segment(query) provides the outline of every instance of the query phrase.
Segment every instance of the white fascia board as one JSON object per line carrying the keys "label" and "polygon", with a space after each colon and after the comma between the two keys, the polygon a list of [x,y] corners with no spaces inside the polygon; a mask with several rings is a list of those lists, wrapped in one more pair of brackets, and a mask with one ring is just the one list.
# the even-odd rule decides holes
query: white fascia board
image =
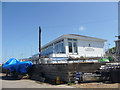
{"label": "white fascia board", "polygon": [[101,38],[88,37],[77,36],[71,35],[64,35],[65,38],[70,38],[82,40],[91,41],[106,42],[108,40],[100,39]]}

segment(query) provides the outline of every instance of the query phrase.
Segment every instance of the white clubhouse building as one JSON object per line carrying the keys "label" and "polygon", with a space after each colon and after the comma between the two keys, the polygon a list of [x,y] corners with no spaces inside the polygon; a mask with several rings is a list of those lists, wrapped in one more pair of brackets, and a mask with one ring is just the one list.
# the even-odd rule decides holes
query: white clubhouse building
{"label": "white clubhouse building", "polygon": [[105,49],[104,42],[108,41],[103,39],[91,37],[81,35],[71,34],[66,34],[68,35],[63,35],[50,42],[43,46],[41,50],[41,54],[42,56],[46,56],[52,58],[56,57],[61,58],[76,57],[74,58],[78,57],[82,57],[80,56],[87,57],[103,57],[105,54]]}

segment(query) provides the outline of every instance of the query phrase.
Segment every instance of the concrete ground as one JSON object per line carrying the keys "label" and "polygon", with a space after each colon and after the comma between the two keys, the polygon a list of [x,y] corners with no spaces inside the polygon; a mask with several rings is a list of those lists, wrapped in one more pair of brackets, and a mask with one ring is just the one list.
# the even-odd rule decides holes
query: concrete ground
{"label": "concrete ground", "polygon": [[9,77],[5,77],[5,74],[1,74],[0,72],[0,77],[4,76],[3,77],[2,84],[2,88],[73,88],[73,87],[65,85],[52,85],[45,83],[37,82],[33,80],[26,79],[16,80],[10,78],[12,77],[7,76]]}
{"label": "concrete ground", "polygon": [[12,78],[8,76],[7,78],[5,75],[6,74],[1,74],[0,72],[0,80],[2,83],[2,88],[120,88],[120,84],[119,83],[109,84],[111,83],[107,84],[100,82],[102,83],[94,83],[96,82],[92,83],[85,83],[77,84],[73,84],[69,86],[67,84],[57,85],[53,85],[46,83],[37,82],[33,80],[25,79],[18,80],[12,79]]}
{"label": "concrete ground", "polygon": [[116,83],[112,84],[111,83],[107,84],[108,83],[101,83],[103,82],[99,83],[101,82],[97,83],[93,82],[94,83],[84,83],[72,85],[73,86],[77,88],[120,88],[120,84]]}

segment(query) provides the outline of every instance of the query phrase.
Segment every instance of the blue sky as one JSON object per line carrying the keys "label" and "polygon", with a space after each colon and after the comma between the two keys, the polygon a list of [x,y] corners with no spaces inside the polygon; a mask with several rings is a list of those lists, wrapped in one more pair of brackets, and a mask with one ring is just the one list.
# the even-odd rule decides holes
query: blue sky
{"label": "blue sky", "polygon": [[117,2],[110,2],[112,3],[106,2],[95,2],[97,3],[89,2],[85,3],[81,2],[77,3],[69,2],[71,3],[65,3],[42,2],[38,2],[32,3],[34,2],[28,3],[29,2],[24,3],[20,2],[19,3],[15,3],[9,2],[11,3],[6,2],[2,3],[2,50],[2,58],[3,62],[7,60],[11,57],[20,58],[27,58],[34,54],[38,52],[38,29],[39,25],[41,26],[42,30],[42,45],[43,45],[52,40],[64,34],[76,34],[89,36],[96,37],[108,40],[106,44],[106,48],[108,48],[108,43],[111,43],[110,47],[114,47],[114,40],[116,40],[115,35],[119,34],[118,33],[118,6]]}

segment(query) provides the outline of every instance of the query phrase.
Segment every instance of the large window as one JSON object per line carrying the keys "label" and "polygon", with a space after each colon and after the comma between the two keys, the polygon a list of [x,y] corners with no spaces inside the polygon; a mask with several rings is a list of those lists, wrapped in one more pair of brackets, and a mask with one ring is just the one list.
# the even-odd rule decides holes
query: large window
{"label": "large window", "polygon": [[41,50],[41,55],[44,55],[42,56],[47,55],[48,55],[53,53],[53,44],[50,45]]}
{"label": "large window", "polygon": [[54,53],[65,53],[64,40],[61,40],[55,43],[54,44]]}
{"label": "large window", "polygon": [[65,53],[64,40],[60,40],[60,41],[54,43],[43,48],[41,54],[42,56],[49,55],[53,53]]}
{"label": "large window", "polygon": [[68,39],[69,52],[70,53],[74,53],[72,54],[77,53],[77,39]]}

